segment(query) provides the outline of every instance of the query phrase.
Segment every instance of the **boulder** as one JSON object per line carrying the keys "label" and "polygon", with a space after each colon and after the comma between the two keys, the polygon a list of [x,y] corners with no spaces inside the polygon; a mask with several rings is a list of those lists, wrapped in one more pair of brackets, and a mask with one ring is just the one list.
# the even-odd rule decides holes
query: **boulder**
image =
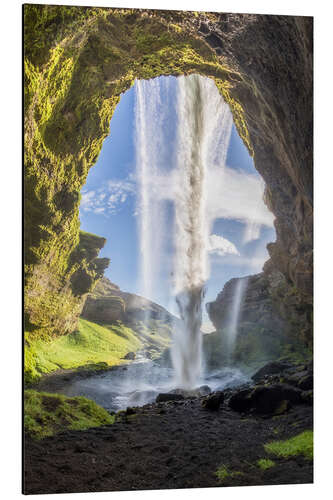
{"label": "boulder", "polygon": [[128,415],[133,415],[137,412],[136,411],[133,407],[127,407],[125,412],[127,416]]}
{"label": "boulder", "polygon": [[278,374],[291,367],[291,365],[285,362],[274,361],[269,363],[265,365],[255,373],[252,377],[252,379],[256,382],[257,382],[267,376]]}
{"label": "boulder", "polygon": [[160,393],[156,398],[156,403],[172,401],[176,401],[183,400],[185,399],[183,395],[182,394],[168,393]]}
{"label": "boulder", "polygon": [[299,388],[304,391],[312,391],[313,389],[313,374],[308,374],[299,379],[298,386]]}
{"label": "boulder", "polygon": [[224,395],[223,392],[215,392],[206,397],[202,402],[202,407],[208,410],[217,411],[223,403],[224,399]]}
{"label": "boulder", "polygon": [[[283,402],[285,408],[289,407],[291,403],[300,404],[302,401],[301,391],[294,387],[284,384],[273,384],[275,385],[263,386],[257,386],[253,391],[251,395],[251,406],[256,413],[262,414],[277,413]],[[289,402],[289,405],[284,404],[283,401]]]}
{"label": "boulder", "polygon": [[301,392],[302,402],[306,404],[311,405],[313,404],[313,390],[309,390]]}
{"label": "boulder", "polygon": [[128,352],[123,358],[123,359],[128,360],[134,360],[136,356],[137,355],[133,352]]}
{"label": "boulder", "polygon": [[194,389],[189,389],[177,388],[170,391],[170,394],[180,394],[184,396],[184,398],[194,398],[198,397],[205,396],[211,393],[211,389],[208,385],[204,385]]}
{"label": "boulder", "polygon": [[252,405],[251,398],[252,390],[250,389],[244,389],[239,391],[238,391],[231,396],[229,400],[229,407],[233,410],[239,412],[244,412],[249,411]]}

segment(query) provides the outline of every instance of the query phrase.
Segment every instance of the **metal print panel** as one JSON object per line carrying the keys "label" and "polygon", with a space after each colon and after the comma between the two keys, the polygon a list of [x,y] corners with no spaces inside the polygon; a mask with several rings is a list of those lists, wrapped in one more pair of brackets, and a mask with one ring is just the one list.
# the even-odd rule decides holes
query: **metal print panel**
{"label": "metal print panel", "polygon": [[218,487],[307,483],[313,482],[312,247],[312,18],[308,17],[25,4],[24,9],[24,254],[25,274],[24,309],[24,494]]}

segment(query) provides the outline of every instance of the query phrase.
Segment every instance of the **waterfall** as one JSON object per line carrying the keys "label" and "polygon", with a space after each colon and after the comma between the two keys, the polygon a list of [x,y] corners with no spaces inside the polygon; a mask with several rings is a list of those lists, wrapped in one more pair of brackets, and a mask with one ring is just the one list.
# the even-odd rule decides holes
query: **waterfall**
{"label": "waterfall", "polygon": [[[166,241],[170,236],[170,228],[172,228],[173,255],[171,292],[175,298],[181,320],[173,334],[172,360],[175,371],[175,384],[180,387],[193,388],[200,382],[201,366],[202,335],[200,330],[202,318],[202,305],[205,283],[209,276],[208,253],[208,242],[213,221],[207,208],[207,186],[206,181],[209,170],[224,167],[231,133],[232,115],[220,95],[213,81],[196,75],[177,77],[175,86],[176,96],[177,128],[172,146],[172,153],[168,152],[168,169],[164,166],[166,153],[163,147],[166,131],[164,127],[168,110],[166,106],[161,106],[162,94],[166,90],[161,78],[148,82],[136,81],[136,149],[139,202],[138,212],[140,245],[140,260],[143,292],[148,298],[152,298],[165,252]],[[173,206],[172,221],[167,218],[165,200],[171,201]],[[168,286],[167,282],[160,285]]]}
{"label": "waterfall", "polygon": [[248,282],[248,276],[243,278],[238,278],[236,284],[234,288],[234,292],[232,300],[232,306],[230,310],[230,315],[227,330],[227,357],[230,363],[232,361],[232,357],[237,337],[238,331],[238,327],[240,316],[240,312],[247,286]]}
{"label": "waterfall", "polygon": [[[161,100],[161,83],[159,79],[147,81],[136,81],[135,125],[136,137],[136,167],[138,187],[138,227],[140,250],[140,275],[142,295],[153,301],[155,288],[160,271],[163,236],[164,210],[163,201],[154,181],[161,172],[161,156],[164,149],[163,120],[163,104]],[[147,323],[150,317],[145,317]]]}

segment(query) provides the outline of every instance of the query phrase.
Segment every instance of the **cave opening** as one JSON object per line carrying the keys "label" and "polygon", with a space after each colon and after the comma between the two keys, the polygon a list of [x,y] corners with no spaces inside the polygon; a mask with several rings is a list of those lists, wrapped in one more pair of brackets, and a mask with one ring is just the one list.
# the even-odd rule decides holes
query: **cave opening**
{"label": "cave opening", "polygon": [[[230,317],[225,348],[231,352],[237,333],[237,322],[248,275],[260,273],[268,255],[266,245],[275,239],[274,218],[264,203],[264,183],[254,166],[253,160],[238,133],[229,108],[220,94],[213,80],[195,74],[190,76],[163,76],[149,80],[136,80],[133,86],[123,94],[111,120],[109,135],[105,140],[96,164],[90,171],[81,193],[80,217],[81,230],[102,235],[107,241],[100,254],[111,258],[111,264],[104,274],[114,284],[125,292],[140,296],[160,305],[177,317],[182,314],[177,297],[187,286],[183,278],[191,272],[201,277],[190,280],[190,287],[195,288],[198,283],[204,288],[206,303],[213,301],[230,278],[243,278],[235,289],[230,306]],[[199,327],[207,335],[215,330],[205,307]],[[198,239],[192,245],[202,250],[188,260],[191,244],[184,243],[190,231]],[[201,206],[190,204],[193,196],[202,197]],[[204,172],[198,173],[198,168],[191,168],[195,162],[202,164]],[[201,186],[199,194],[193,191],[194,182]],[[189,230],[188,226],[193,218],[198,218]],[[152,320],[151,315],[143,321],[147,324]]]}

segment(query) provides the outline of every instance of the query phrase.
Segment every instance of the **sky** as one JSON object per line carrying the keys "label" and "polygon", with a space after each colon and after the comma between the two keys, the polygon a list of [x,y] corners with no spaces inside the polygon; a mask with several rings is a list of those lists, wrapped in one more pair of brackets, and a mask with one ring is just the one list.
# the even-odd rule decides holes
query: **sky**
{"label": "sky", "polygon": [[[138,224],[138,184],[136,170],[135,126],[136,120],[136,84],[123,94],[110,122],[110,134],[105,140],[96,164],[90,169],[86,183],[82,190],[82,199],[80,209],[81,229],[105,237],[108,241],[99,256],[111,258],[110,266],[105,272],[105,276],[125,291],[142,295],[139,250],[140,246]],[[226,159],[226,167],[223,177],[218,170],[208,182],[210,210],[214,221],[208,243],[210,271],[210,277],[206,284],[205,302],[213,301],[229,279],[260,272],[264,263],[268,258],[266,244],[275,240],[275,231],[273,225],[273,216],[262,203],[263,182],[254,167],[253,161],[238,134],[233,124]],[[160,145],[162,157],[168,158],[174,139],[176,127],[176,77],[160,77],[159,87],[161,94],[161,106],[165,106],[163,129],[164,144]],[[160,277],[161,285],[150,298],[175,313],[174,302],[170,297],[170,289],[166,285],[170,271],[166,262],[165,275]],[[204,310],[204,330],[211,330],[207,315]],[[168,263],[168,253],[164,257]]]}

